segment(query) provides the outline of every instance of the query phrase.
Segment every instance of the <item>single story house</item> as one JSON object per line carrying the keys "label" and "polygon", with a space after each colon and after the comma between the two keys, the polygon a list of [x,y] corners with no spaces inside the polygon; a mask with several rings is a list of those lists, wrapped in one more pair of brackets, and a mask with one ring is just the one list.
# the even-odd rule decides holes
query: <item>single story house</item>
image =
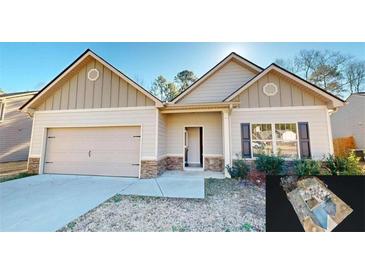
{"label": "single story house", "polygon": [[355,138],[356,148],[365,150],[365,92],[358,92],[350,95],[347,99],[347,104],[336,112],[331,115],[331,119],[333,132],[333,138],[342,138],[352,136]]}
{"label": "single story house", "polygon": [[287,71],[275,64],[262,68],[235,53],[230,54],[170,102],[162,102],[120,71],[90,50],[87,50],[36,95],[21,107],[22,111],[30,113],[34,118],[28,167],[30,172],[40,173],[128,176],[143,178],[148,178],[157,176],[166,170],[178,170],[195,169],[221,171],[237,157],[253,159],[260,153],[279,153],[286,158],[320,158],[325,154],[333,152],[332,136],[329,112],[345,105],[343,100]]}
{"label": "single story house", "polygon": [[18,161],[26,161],[28,158],[29,148],[32,125],[32,119],[28,114],[17,111],[19,108],[32,97],[37,93],[33,91],[26,91],[28,92],[8,93],[1,93],[0,96],[0,163]]}

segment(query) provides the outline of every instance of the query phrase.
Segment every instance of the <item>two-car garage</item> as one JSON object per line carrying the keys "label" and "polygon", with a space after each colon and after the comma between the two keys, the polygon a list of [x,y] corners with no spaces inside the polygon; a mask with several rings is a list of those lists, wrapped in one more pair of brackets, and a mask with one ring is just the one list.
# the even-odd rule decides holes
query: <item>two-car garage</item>
{"label": "two-car garage", "polygon": [[94,175],[139,177],[140,157],[141,127],[137,126],[125,126],[123,127],[88,127],[54,128],[48,128],[46,136],[45,154],[43,170],[44,173],[63,174]]}

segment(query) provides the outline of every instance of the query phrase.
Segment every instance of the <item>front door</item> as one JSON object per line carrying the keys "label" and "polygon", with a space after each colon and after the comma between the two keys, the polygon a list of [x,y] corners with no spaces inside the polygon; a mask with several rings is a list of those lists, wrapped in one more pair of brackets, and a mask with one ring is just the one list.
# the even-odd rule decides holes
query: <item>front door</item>
{"label": "front door", "polygon": [[185,167],[196,167],[200,168],[203,166],[202,157],[202,152],[203,154],[202,147],[202,127],[186,127],[185,130],[185,138],[184,142],[185,154]]}

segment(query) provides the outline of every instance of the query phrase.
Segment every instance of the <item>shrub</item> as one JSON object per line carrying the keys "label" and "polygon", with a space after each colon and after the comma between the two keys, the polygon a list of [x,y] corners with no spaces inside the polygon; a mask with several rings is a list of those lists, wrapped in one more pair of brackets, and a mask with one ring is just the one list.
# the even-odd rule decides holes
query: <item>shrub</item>
{"label": "shrub", "polygon": [[260,155],[255,159],[256,169],[263,172],[267,175],[279,175],[283,172],[284,166],[284,160],[283,158],[279,156],[269,155]]}
{"label": "shrub", "polygon": [[318,161],[307,159],[303,159],[305,160],[297,160],[294,162],[294,166],[295,174],[298,176],[307,176],[320,175],[321,171],[321,163]]}
{"label": "shrub", "polygon": [[246,178],[249,172],[250,168],[246,162],[242,159],[238,159],[240,160],[234,160],[232,166],[227,165],[226,168],[231,177],[232,178],[240,180],[242,180]]}
{"label": "shrub", "polygon": [[359,158],[355,156],[356,155],[352,152],[346,157],[345,157],[330,155],[324,158],[324,162],[325,168],[329,171],[331,175],[360,175],[364,174],[364,172],[361,167],[359,163]]}

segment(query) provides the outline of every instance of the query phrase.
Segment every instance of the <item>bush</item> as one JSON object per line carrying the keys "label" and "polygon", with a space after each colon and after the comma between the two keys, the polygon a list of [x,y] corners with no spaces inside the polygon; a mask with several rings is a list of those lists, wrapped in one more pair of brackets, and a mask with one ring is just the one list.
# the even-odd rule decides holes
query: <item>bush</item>
{"label": "bush", "polygon": [[294,162],[294,166],[295,174],[298,176],[307,176],[320,175],[321,171],[321,163],[318,161],[307,159],[303,159],[305,160],[297,160]]}
{"label": "bush", "polygon": [[329,155],[326,157],[324,159],[325,168],[330,172],[330,175],[360,175],[364,174],[364,172],[361,167],[359,163],[359,158],[355,156],[355,155],[352,151],[347,157],[343,157],[339,156]]}
{"label": "bush", "polygon": [[234,160],[232,166],[227,165],[226,168],[231,177],[231,178],[235,179],[242,180],[246,178],[249,172],[250,168],[245,162],[243,159],[238,159],[240,160]]}
{"label": "bush", "polygon": [[283,158],[279,156],[269,155],[260,155],[255,159],[256,169],[263,172],[267,175],[279,175],[283,172],[284,166],[284,160]]}

